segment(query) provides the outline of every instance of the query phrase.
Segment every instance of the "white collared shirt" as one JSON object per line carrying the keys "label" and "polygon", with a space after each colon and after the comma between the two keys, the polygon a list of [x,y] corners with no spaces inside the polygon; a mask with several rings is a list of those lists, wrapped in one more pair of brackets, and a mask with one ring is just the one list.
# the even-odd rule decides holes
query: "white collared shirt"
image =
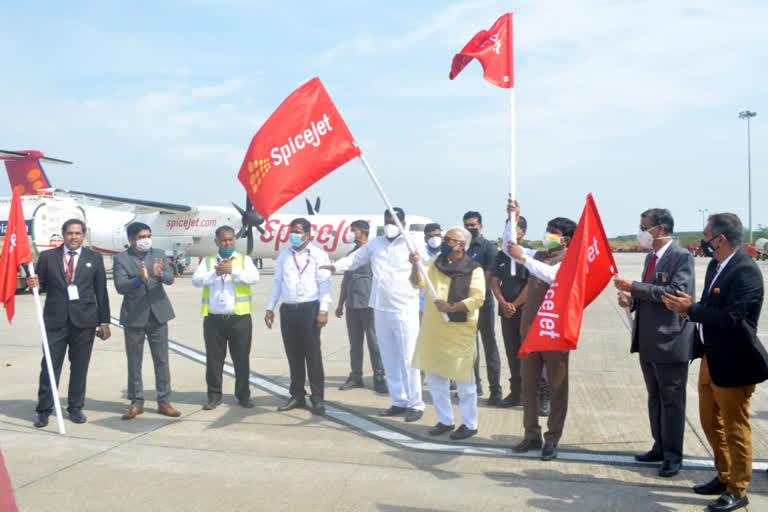
{"label": "white collared shirt", "polygon": [[320,270],[319,266],[325,266],[330,264],[327,253],[316,244],[310,244],[302,250],[297,252],[292,248],[288,248],[282,251],[275,262],[275,271],[266,310],[272,311],[279,300],[288,304],[295,304],[314,301],[320,301],[320,311],[327,311],[331,300],[330,290],[331,286],[330,280],[331,274],[329,270]]}
{"label": "white collared shirt", "polygon": [[560,263],[550,265],[534,259],[535,254],[539,251],[536,249],[531,249],[523,247],[526,255],[526,260],[524,265],[529,272],[535,277],[549,284],[553,282],[560,267]]}
{"label": "white collared shirt", "polygon": [[[67,245],[62,245],[63,251],[63,260],[62,258],[64,272],[66,277],[68,267],[67,269],[70,255],[69,252],[72,252],[65,246]],[[73,279],[77,269],[77,265],[82,251],[82,245],[75,250],[74,249],[75,254],[72,266],[73,270]]]}
{"label": "white collared shirt", "polygon": [[[363,246],[358,250],[334,263],[334,267],[339,271],[353,270],[365,264],[370,262],[373,275],[369,306],[377,310],[397,313],[419,310],[419,292],[411,284],[409,279],[412,266],[409,259],[410,251],[402,234],[391,242],[384,236],[377,237]],[[423,240],[419,241],[409,238],[414,248],[418,251],[422,262],[426,262],[428,258]]]}
{"label": "white collared shirt", "polygon": [[[199,287],[208,286],[210,290],[209,295],[209,312],[213,314],[233,314],[235,305],[235,285],[250,285],[258,282],[260,278],[258,270],[251,259],[239,253],[234,253],[231,259],[232,263],[232,273],[217,276],[215,267],[208,269],[209,257],[205,257],[201,262],[193,275],[192,280],[193,285]],[[216,255],[216,263],[222,261],[221,255]]]}
{"label": "white collared shirt", "polygon": [[672,242],[671,238],[666,244],[657,251],[654,253],[657,259],[656,263],[657,265],[659,261],[663,256],[669,247]]}

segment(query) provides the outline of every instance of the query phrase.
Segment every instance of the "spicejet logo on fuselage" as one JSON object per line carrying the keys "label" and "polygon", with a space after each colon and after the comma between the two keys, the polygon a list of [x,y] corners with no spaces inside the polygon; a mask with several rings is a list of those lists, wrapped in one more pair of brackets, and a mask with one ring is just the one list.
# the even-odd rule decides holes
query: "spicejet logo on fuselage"
{"label": "spicejet logo on fuselage", "polygon": [[290,166],[289,159],[294,156],[297,152],[303,150],[309,145],[316,147],[320,145],[322,137],[334,129],[330,125],[329,119],[327,114],[323,114],[322,119],[316,122],[312,121],[309,127],[302,132],[292,137],[288,137],[288,143],[281,146],[276,146],[271,149],[270,154],[273,165],[278,166],[284,164]]}

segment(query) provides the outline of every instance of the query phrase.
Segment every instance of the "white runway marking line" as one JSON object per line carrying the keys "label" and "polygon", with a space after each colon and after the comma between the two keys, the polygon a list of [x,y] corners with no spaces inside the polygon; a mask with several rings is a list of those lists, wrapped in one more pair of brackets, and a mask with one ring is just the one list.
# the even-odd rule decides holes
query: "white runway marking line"
{"label": "white runway marking line", "polygon": [[[416,450],[471,455],[518,458],[538,459],[540,454],[536,451],[524,453],[516,453],[510,448],[482,445],[467,445],[432,442],[418,439],[328,403],[326,403],[326,416],[336,421],[361,431],[374,438],[397,445],[403,448]],[[558,451],[557,460],[579,462],[653,467],[653,465],[636,461],[632,455],[586,452]],[[248,380],[251,384],[274,395],[285,398],[290,396],[288,389],[264,378],[252,374]],[[169,339],[169,349],[179,354],[202,364],[206,363],[205,355],[196,350]],[[699,458],[695,459],[684,458],[683,469],[714,470],[713,460]],[[753,462],[753,471],[765,471],[768,467],[768,462]],[[225,363],[223,371],[234,378],[234,367],[229,363]],[[113,317],[112,324],[120,328],[123,326]]]}

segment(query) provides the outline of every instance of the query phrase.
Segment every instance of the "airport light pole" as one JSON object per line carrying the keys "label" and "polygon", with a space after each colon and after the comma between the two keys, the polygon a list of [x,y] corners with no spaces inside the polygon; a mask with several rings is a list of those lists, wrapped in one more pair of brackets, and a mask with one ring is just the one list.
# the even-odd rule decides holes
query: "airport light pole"
{"label": "airport light pole", "polygon": [[710,212],[709,211],[708,209],[699,209],[697,210],[700,214],[701,212],[702,220],[702,233],[705,228],[706,226],[705,214]]}
{"label": "airport light pole", "polygon": [[757,116],[756,112],[746,110],[739,113],[739,119],[747,119],[747,131],[748,153],[748,204],[749,212],[748,216],[749,220],[749,239],[750,245],[753,241],[752,224],[751,188],[751,156],[750,133],[750,118]]}

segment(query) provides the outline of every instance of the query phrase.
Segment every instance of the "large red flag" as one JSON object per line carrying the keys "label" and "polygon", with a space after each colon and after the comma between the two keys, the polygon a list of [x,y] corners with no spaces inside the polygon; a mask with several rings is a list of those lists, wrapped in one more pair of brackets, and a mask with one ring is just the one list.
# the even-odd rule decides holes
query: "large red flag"
{"label": "large red flag", "polygon": [[4,463],[2,452],[0,450],[0,512],[17,512],[17,508],[11,484],[10,478]]}
{"label": "large red flag", "polygon": [[616,265],[595,204],[592,195],[589,194],[581,217],[567,251],[554,280],[546,294],[535,319],[519,351],[518,357],[522,357],[530,352],[556,350],[574,350],[577,345],[584,310],[602,291],[608,284],[615,273]]}
{"label": "large red flag", "polygon": [[244,186],[255,210],[266,218],[317,181],[361,153],[352,136],[320,80],[315,77],[297,89],[285,100],[262,126],[252,140],[238,175],[239,179]]}
{"label": "large red flag", "polygon": [[9,324],[12,320],[14,312],[18,269],[19,265],[32,261],[30,246],[19,192],[14,190],[10,209],[0,261],[0,302],[4,303]]}
{"label": "large red flag", "polygon": [[478,58],[484,70],[484,78],[496,86],[504,88],[510,88],[514,87],[513,64],[513,42],[512,13],[506,13],[497,19],[490,29],[478,32],[453,59],[449,76],[451,80],[455,78],[473,58]]}

